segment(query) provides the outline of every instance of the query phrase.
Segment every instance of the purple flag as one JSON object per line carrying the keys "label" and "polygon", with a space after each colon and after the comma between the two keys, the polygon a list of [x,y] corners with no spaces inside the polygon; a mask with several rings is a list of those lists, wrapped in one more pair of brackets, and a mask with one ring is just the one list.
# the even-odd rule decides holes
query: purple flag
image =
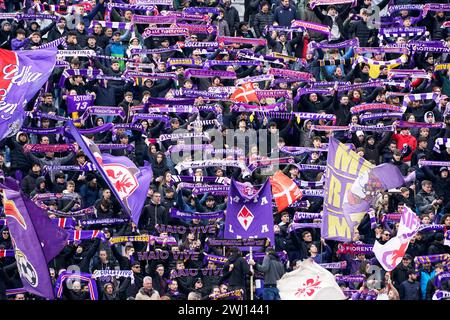
{"label": "purple flag", "polygon": [[[268,238],[273,247],[274,243],[273,218],[272,207],[272,198],[271,185],[268,179],[261,189],[256,194],[252,185],[242,184],[232,180],[228,197],[225,224],[224,237],[228,239],[233,239],[264,238]],[[243,251],[247,248],[241,248]]]}
{"label": "purple flag", "polygon": [[54,293],[48,268],[47,263],[57,255],[65,247],[68,236],[66,231],[53,223],[44,210],[40,208],[30,200],[24,196],[20,190],[16,181],[10,178],[6,178],[4,184],[0,186],[3,190],[5,214],[13,242],[15,251],[15,257],[20,276],[24,287],[30,293],[49,299],[54,299]]}
{"label": "purple flag", "polygon": [[55,47],[43,50],[35,50],[13,51],[0,49],[0,139],[16,134],[22,125],[25,116],[24,109],[26,105],[46,82],[51,74],[55,66],[57,49]]}
{"label": "purple flag", "polygon": [[89,107],[93,106],[94,104],[94,96],[92,95],[68,95],[67,98],[67,110],[69,114],[70,114],[74,112],[78,112],[82,113]]}
{"label": "purple flag", "polygon": [[405,181],[398,168],[391,164],[383,164],[375,167],[346,146],[335,139],[331,137],[328,151],[323,220],[322,224],[323,236],[327,239],[343,241],[351,241],[355,227],[366,213],[378,193],[384,190],[401,186]]}
{"label": "purple flag", "polygon": [[347,146],[341,143],[331,136],[328,151],[327,166],[324,191],[325,191],[322,227],[322,236],[326,239],[330,239],[340,241],[351,241],[355,225],[359,223],[366,212],[360,212],[344,213],[343,206],[345,191],[351,186],[358,176],[363,174],[374,167],[374,166],[363,158],[359,156]]}
{"label": "purple flag", "polygon": [[153,173],[150,164],[146,163],[144,167],[138,168],[129,158],[122,156],[113,156],[106,153],[102,154],[97,145],[90,140],[80,135],[78,131],[70,121],[68,125],[71,134],[86,155],[93,163],[120,203],[125,211],[131,216],[133,222],[138,223],[141,213],[152,178]]}
{"label": "purple flag", "polygon": [[385,163],[363,172],[356,179],[347,191],[347,188],[344,196],[343,207],[344,214],[349,214],[366,213],[378,193],[385,190],[401,186],[405,181],[398,167],[392,164]]}

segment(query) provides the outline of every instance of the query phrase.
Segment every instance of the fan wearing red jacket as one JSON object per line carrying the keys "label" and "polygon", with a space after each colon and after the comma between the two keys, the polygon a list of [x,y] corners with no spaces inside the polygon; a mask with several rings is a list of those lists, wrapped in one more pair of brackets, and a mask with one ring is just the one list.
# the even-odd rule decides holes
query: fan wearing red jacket
{"label": "fan wearing red jacket", "polygon": [[405,148],[405,144],[410,150],[411,151],[407,153],[407,156],[404,156],[403,161],[406,162],[410,162],[413,152],[416,150],[417,146],[417,142],[416,138],[412,135],[411,134],[408,128],[402,128],[400,132],[400,134],[393,134],[392,138],[397,144],[397,149],[401,151]]}

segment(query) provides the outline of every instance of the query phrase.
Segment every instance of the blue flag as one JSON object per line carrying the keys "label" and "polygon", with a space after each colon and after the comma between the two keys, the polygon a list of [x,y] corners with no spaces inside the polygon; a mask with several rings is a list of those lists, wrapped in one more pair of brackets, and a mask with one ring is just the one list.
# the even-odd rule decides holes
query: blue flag
{"label": "blue flag", "polygon": [[[224,237],[228,239],[236,239],[240,238],[244,239],[253,238],[269,238],[271,246],[274,246],[274,239],[272,203],[272,198],[271,185],[268,179],[258,192],[254,192],[253,186],[239,183],[232,179],[228,198],[225,223]],[[244,247],[240,249],[246,250]]]}
{"label": "blue flag", "polygon": [[5,213],[7,221],[14,247],[14,251],[18,269],[24,288],[31,293],[49,299],[54,299],[54,292],[47,264],[52,259],[59,254],[66,244],[68,237],[67,232],[52,222],[45,211],[40,208],[23,194],[19,189],[17,182],[10,178],[6,178],[4,184],[0,184],[3,191]]}
{"label": "blue flag", "polygon": [[103,155],[96,144],[92,141],[80,135],[78,131],[70,121],[68,125],[70,133],[86,155],[95,165],[97,169],[114,194],[126,213],[130,215],[134,223],[138,224],[142,209],[144,205],[149,187],[151,182],[153,173],[150,165],[146,162],[144,167],[138,168],[129,158],[122,156],[114,156],[104,153]]}
{"label": "blue flag", "polygon": [[25,116],[24,108],[27,104],[41,88],[46,82],[53,71],[56,61],[57,48],[53,47],[48,49],[40,50],[12,51],[0,49],[0,140],[6,137],[11,136],[17,133],[21,127]]}

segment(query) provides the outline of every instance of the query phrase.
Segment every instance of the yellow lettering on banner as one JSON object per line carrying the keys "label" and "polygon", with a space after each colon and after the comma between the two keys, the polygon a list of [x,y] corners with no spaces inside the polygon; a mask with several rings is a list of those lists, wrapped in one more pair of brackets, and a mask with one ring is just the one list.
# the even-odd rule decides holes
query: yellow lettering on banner
{"label": "yellow lettering on banner", "polygon": [[333,175],[331,175],[329,183],[328,198],[328,204],[330,204],[337,208],[341,208],[341,199],[340,194],[342,186],[341,185],[340,181]]}
{"label": "yellow lettering on banner", "polygon": [[351,231],[349,226],[344,216],[340,217],[332,215],[328,215],[328,237],[342,237],[346,238],[351,239]]}
{"label": "yellow lettering on banner", "polygon": [[335,165],[336,169],[341,170],[344,172],[355,175],[357,174],[359,163],[358,159],[356,157],[352,157],[344,147],[340,145],[337,149],[335,156]]}

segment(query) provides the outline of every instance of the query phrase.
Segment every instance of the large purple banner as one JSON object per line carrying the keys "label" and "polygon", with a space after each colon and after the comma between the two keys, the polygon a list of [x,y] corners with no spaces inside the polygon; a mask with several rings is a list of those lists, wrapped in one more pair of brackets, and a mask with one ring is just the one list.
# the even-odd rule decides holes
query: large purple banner
{"label": "large purple banner", "polygon": [[30,200],[24,196],[20,190],[16,181],[10,178],[6,178],[4,185],[0,185],[3,190],[4,204],[4,208],[8,226],[10,231],[14,246],[16,260],[18,269],[24,288],[29,292],[48,299],[54,299],[54,293],[47,263],[57,255],[59,254],[66,244],[68,236],[67,232],[52,222],[44,210],[40,208]]}
{"label": "large purple banner", "polygon": [[346,145],[331,137],[330,140],[328,152],[326,176],[324,189],[325,191],[322,227],[322,238],[343,241],[351,241],[354,230],[354,226],[358,224],[366,212],[361,212],[345,213],[343,208],[346,190],[351,188],[352,185],[358,177],[374,167],[371,163],[360,157]]}
{"label": "large purple banner", "polygon": [[[238,183],[232,179],[228,198],[225,222],[224,238],[228,239],[269,238],[271,245],[274,245],[273,217],[272,208],[272,195],[270,182],[268,179],[259,191],[255,193],[253,187],[249,185]],[[244,250],[245,248],[240,248]]]}
{"label": "large purple banner", "polygon": [[132,218],[133,222],[138,223],[141,213],[152,178],[153,173],[150,164],[146,163],[144,167],[138,168],[129,158],[122,156],[114,156],[107,154],[102,154],[96,144],[88,139],[81,136],[78,131],[70,121],[68,125],[71,134],[86,155],[96,167],[99,172],[112,191],[123,208]]}
{"label": "large purple banner", "polygon": [[57,49],[55,47],[42,50],[12,51],[0,49],[0,139],[16,134],[22,125],[25,116],[24,109],[26,105],[46,82],[51,74],[55,66]]}

